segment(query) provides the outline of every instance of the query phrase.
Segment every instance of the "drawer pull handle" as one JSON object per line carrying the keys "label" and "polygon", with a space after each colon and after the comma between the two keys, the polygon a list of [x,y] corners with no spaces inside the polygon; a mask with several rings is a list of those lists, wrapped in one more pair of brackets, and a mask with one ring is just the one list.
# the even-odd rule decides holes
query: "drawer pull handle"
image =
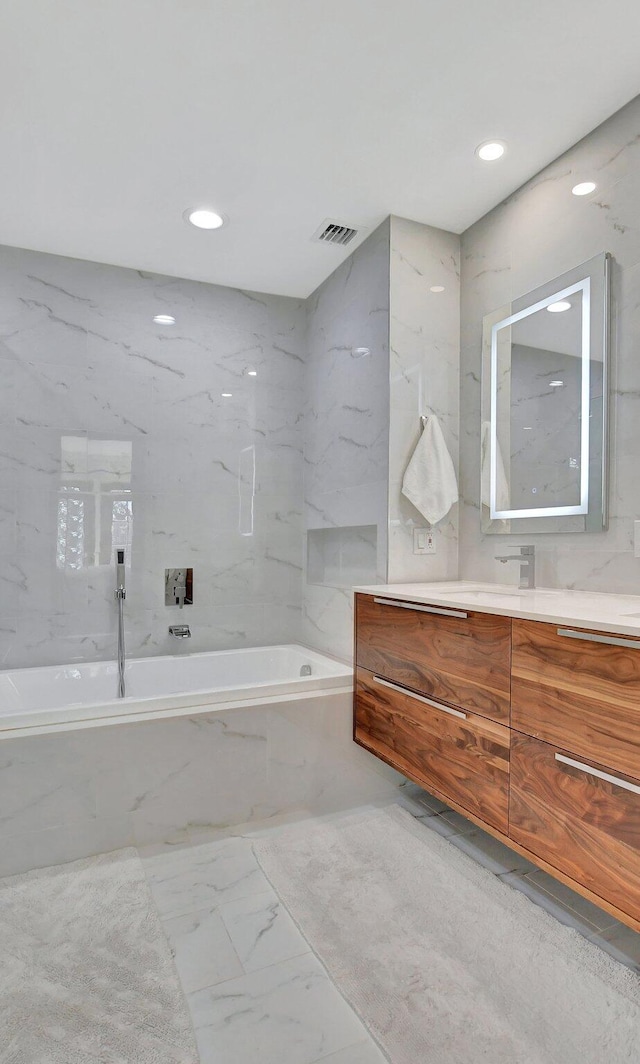
{"label": "drawer pull handle", "polygon": [[468,715],[463,712],[459,711],[432,700],[424,696],[419,695],[399,685],[386,680],[374,674],[373,678],[375,683],[389,688],[406,696],[426,704],[438,710],[458,718],[466,720]]}
{"label": "drawer pull handle", "polygon": [[451,609],[414,604],[414,603],[376,597],[374,603],[428,613],[467,619],[469,617],[467,612]]}
{"label": "drawer pull handle", "polygon": [[588,765],[556,752],[554,760],[578,769],[586,773],[611,783],[619,787],[640,795],[640,786],[628,782],[620,778],[594,768]]}
{"label": "drawer pull handle", "polygon": [[569,629],[557,628],[557,635],[564,637],[629,648],[634,649],[640,649],[640,640],[625,639],[592,633],[577,631]]}

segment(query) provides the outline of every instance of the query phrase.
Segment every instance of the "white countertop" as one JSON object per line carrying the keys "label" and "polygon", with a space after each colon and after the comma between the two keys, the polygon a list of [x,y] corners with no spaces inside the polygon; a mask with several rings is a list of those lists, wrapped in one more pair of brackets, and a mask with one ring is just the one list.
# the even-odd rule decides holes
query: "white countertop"
{"label": "white countertop", "polygon": [[508,616],[640,637],[640,596],[541,588],[521,590],[514,586],[465,581],[429,582],[363,586],[354,588],[356,592],[405,601],[443,606],[471,611]]}

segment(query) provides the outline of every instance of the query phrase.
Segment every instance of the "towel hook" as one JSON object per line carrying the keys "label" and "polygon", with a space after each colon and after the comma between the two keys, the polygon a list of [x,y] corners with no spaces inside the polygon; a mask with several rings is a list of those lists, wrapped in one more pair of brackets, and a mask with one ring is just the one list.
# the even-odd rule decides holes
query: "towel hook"
{"label": "towel hook", "polygon": [[420,418],[421,425],[423,429],[426,427],[428,420],[428,415],[427,415],[422,414]]}

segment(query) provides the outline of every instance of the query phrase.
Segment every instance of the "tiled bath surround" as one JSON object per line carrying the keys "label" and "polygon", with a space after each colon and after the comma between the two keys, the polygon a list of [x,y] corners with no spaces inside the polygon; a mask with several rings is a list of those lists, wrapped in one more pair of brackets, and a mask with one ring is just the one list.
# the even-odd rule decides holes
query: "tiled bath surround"
{"label": "tiled bath surround", "polygon": [[[419,435],[421,413],[438,415],[456,468],[459,438],[459,236],[392,216],[308,300],[308,374],[305,426],[305,526],[307,530],[354,525],[377,529],[377,566],[368,580],[346,565],[344,581],[328,579],[322,587],[313,582],[314,566],[308,567],[303,596],[303,629],[305,641],[339,657],[350,656],[353,626],[351,584],[455,578],[457,574],[458,519],[457,506],[435,527],[436,553],[429,556],[413,555],[413,528],[429,526],[427,521],[400,493],[403,474]],[[361,529],[361,556],[371,550]],[[432,286],[442,286],[443,292],[432,293]]]}
{"label": "tiled bath surround", "polygon": [[[417,438],[420,411],[437,413],[453,456],[457,462],[458,415],[458,237],[395,217],[384,222],[305,303],[10,248],[0,249],[0,587],[1,664],[7,668],[113,657],[115,642],[113,550],[125,545],[129,562],[126,609],[127,649],[132,656],[258,645],[299,640],[345,659],[351,655],[351,584],[390,579],[455,577],[457,516],[454,509],[435,529],[437,553],[427,558],[413,556],[412,527],[426,523],[400,494],[401,475]],[[194,604],[182,612],[164,606],[164,569],[183,566],[194,569]],[[168,637],[168,625],[178,620],[191,624],[193,637],[186,645]],[[153,323],[155,314],[173,314],[175,325]],[[430,293],[432,284],[443,284],[444,293]]]}
{"label": "tiled bath surround", "polygon": [[[461,433],[460,455],[462,508],[460,530],[460,577],[486,581],[505,581],[505,568],[493,559],[508,544],[535,542],[538,584],[603,592],[636,593],[640,587],[640,560],[633,555],[633,520],[640,518],[640,479],[637,466],[640,435],[640,220],[640,100],[639,96],[462,235],[461,391]],[[486,536],[481,533],[479,504],[480,382],[483,315],[604,251],[612,253],[612,354],[610,458],[610,521],[608,531],[587,534]],[[596,192],[584,198],[571,195],[572,186],[588,179],[597,183]]]}
{"label": "tiled bath surround", "polygon": [[351,694],[337,693],[301,701],[127,724],[118,724],[0,741],[0,876],[67,861],[133,844],[138,845],[207,841],[218,830],[229,825],[268,818],[296,809],[321,813],[396,794],[396,774],[352,743]]}
{"label": "tiled bath surround", "polygon": [[[114,547],[127,549],[126,642],[131,657],[300,641],[304,553],[303,498],[307,526],[330,534],[339,525],[375,530],[375,564],[385,576],[388,437],[388,223],[384,224],[306,303],[8,248],[0,249],[0,587],[1,663],[5,668],[113,658],[116,640]],[[393,793],[397,775],[352,744],[349,695],[333,695],[275,709],[261,708],[5,740],[0,745],[0,875],[129,845],[208,837],[212,829],[296,809],[336,809]],[[303,640],[348,659],[351,649],[350,580],[337,587],[306,585]],[[194,605],[182,610],[164,605],[164,569],[183,566],[194,569]],[[169,623],[189,622],[194,637],[184,642],[169,639]],[[156,314],[174,315],[175,325],[153,323]],[[339,559],[354,548],[347,536]]]}
{"label": "tiled bath surround", "polygon": [[[303,640],[310,645],[343,658],[350,658],[352,645],[352,584],[361,582],[354,561],[354,551],[370,558],[370,582],[385,581],[387,558],[387,489],[389,454],[389,220],[379,227],[324,283],[307,301],[307,379],[304,428],[304,525],[308,550],[303,595]],[[322,582],[312,552],[324,549],[330,559]]]}
{"label": "tiled bath surround", "polygon": [[[126,620],[128,652],[133,656],[293,641],[299,628],[302,561],[302,411],[305,363],[304,304],[297,300],[267,296],[4,247],[0,251],[0,608],[1,664],[6,667],[113,658],[115,630],[113,549],[119,544],[128,550]],[[164,569],[182,566],[194,568],[194,605],[183,611],[164,607]],[[193,638],[185,645],[169,638],[167,627],[179,620],[191,623]],[[174,315],[175,325],[154,324],[155,314]]]}
{"label": "tiled bath surround", "polygon": [[[9,248],[0,248],[0,603],[1,665],[19,667],[113,657],[115,640],[113,551],[125,545],[129,563],[126,609],[127,649],[134,656],[290,642],[300,638],[305,530],[364,529],[365,545],[376,568],[361,578],[385,580],[387,554],[389,227],[388,220],[306,301],[263,295]],[[305,584],[303,638],[311,645],[347,659],[350,653],[350,586],[360,575],[346,564],[342,572]],[[164,569],[183,566],[194,569],[194,604],[182,613],[164,606]],[[190,623],[194,637],[185,645],[169,638],[167,625],[178,620]],[[349,558],[360,532],[338,543],[340,558]],[[175,325],[153,323],[156,313],[175,316]]]}

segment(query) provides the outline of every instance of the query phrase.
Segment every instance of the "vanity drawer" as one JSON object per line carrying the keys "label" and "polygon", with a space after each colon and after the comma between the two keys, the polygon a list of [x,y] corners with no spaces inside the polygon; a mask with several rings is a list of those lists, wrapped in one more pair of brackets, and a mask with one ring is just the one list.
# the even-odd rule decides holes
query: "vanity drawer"
{"label": "vanity drawer", "polygon": [[510,837],[556,868],[636,919],[640,919],[640,782],[606,767],[530,737],[513,732],[511,746]]}
{"label": "vanity drawer", "polygon": [[517,730],[564,748],[640,779],[640,640],[632,638],[544,623],[513,619],[512,679],[512,726]]}
{"label": "vanity drawer", "polygon": [[509,723],[510,695],[510,658],[511,618],[502,617],[445,607],[398,602],[388,598],[356,595],[356,661],[359,666],[424,694],[502,722]]}
{"label": "vanity drawer", "polygon": [[417,782],[458,804],[501,831],[507,833],[510,729],[475,714],[461,712],[425,699],[359,667],[356,671],[355,715],[355,737],[357,741]]}

